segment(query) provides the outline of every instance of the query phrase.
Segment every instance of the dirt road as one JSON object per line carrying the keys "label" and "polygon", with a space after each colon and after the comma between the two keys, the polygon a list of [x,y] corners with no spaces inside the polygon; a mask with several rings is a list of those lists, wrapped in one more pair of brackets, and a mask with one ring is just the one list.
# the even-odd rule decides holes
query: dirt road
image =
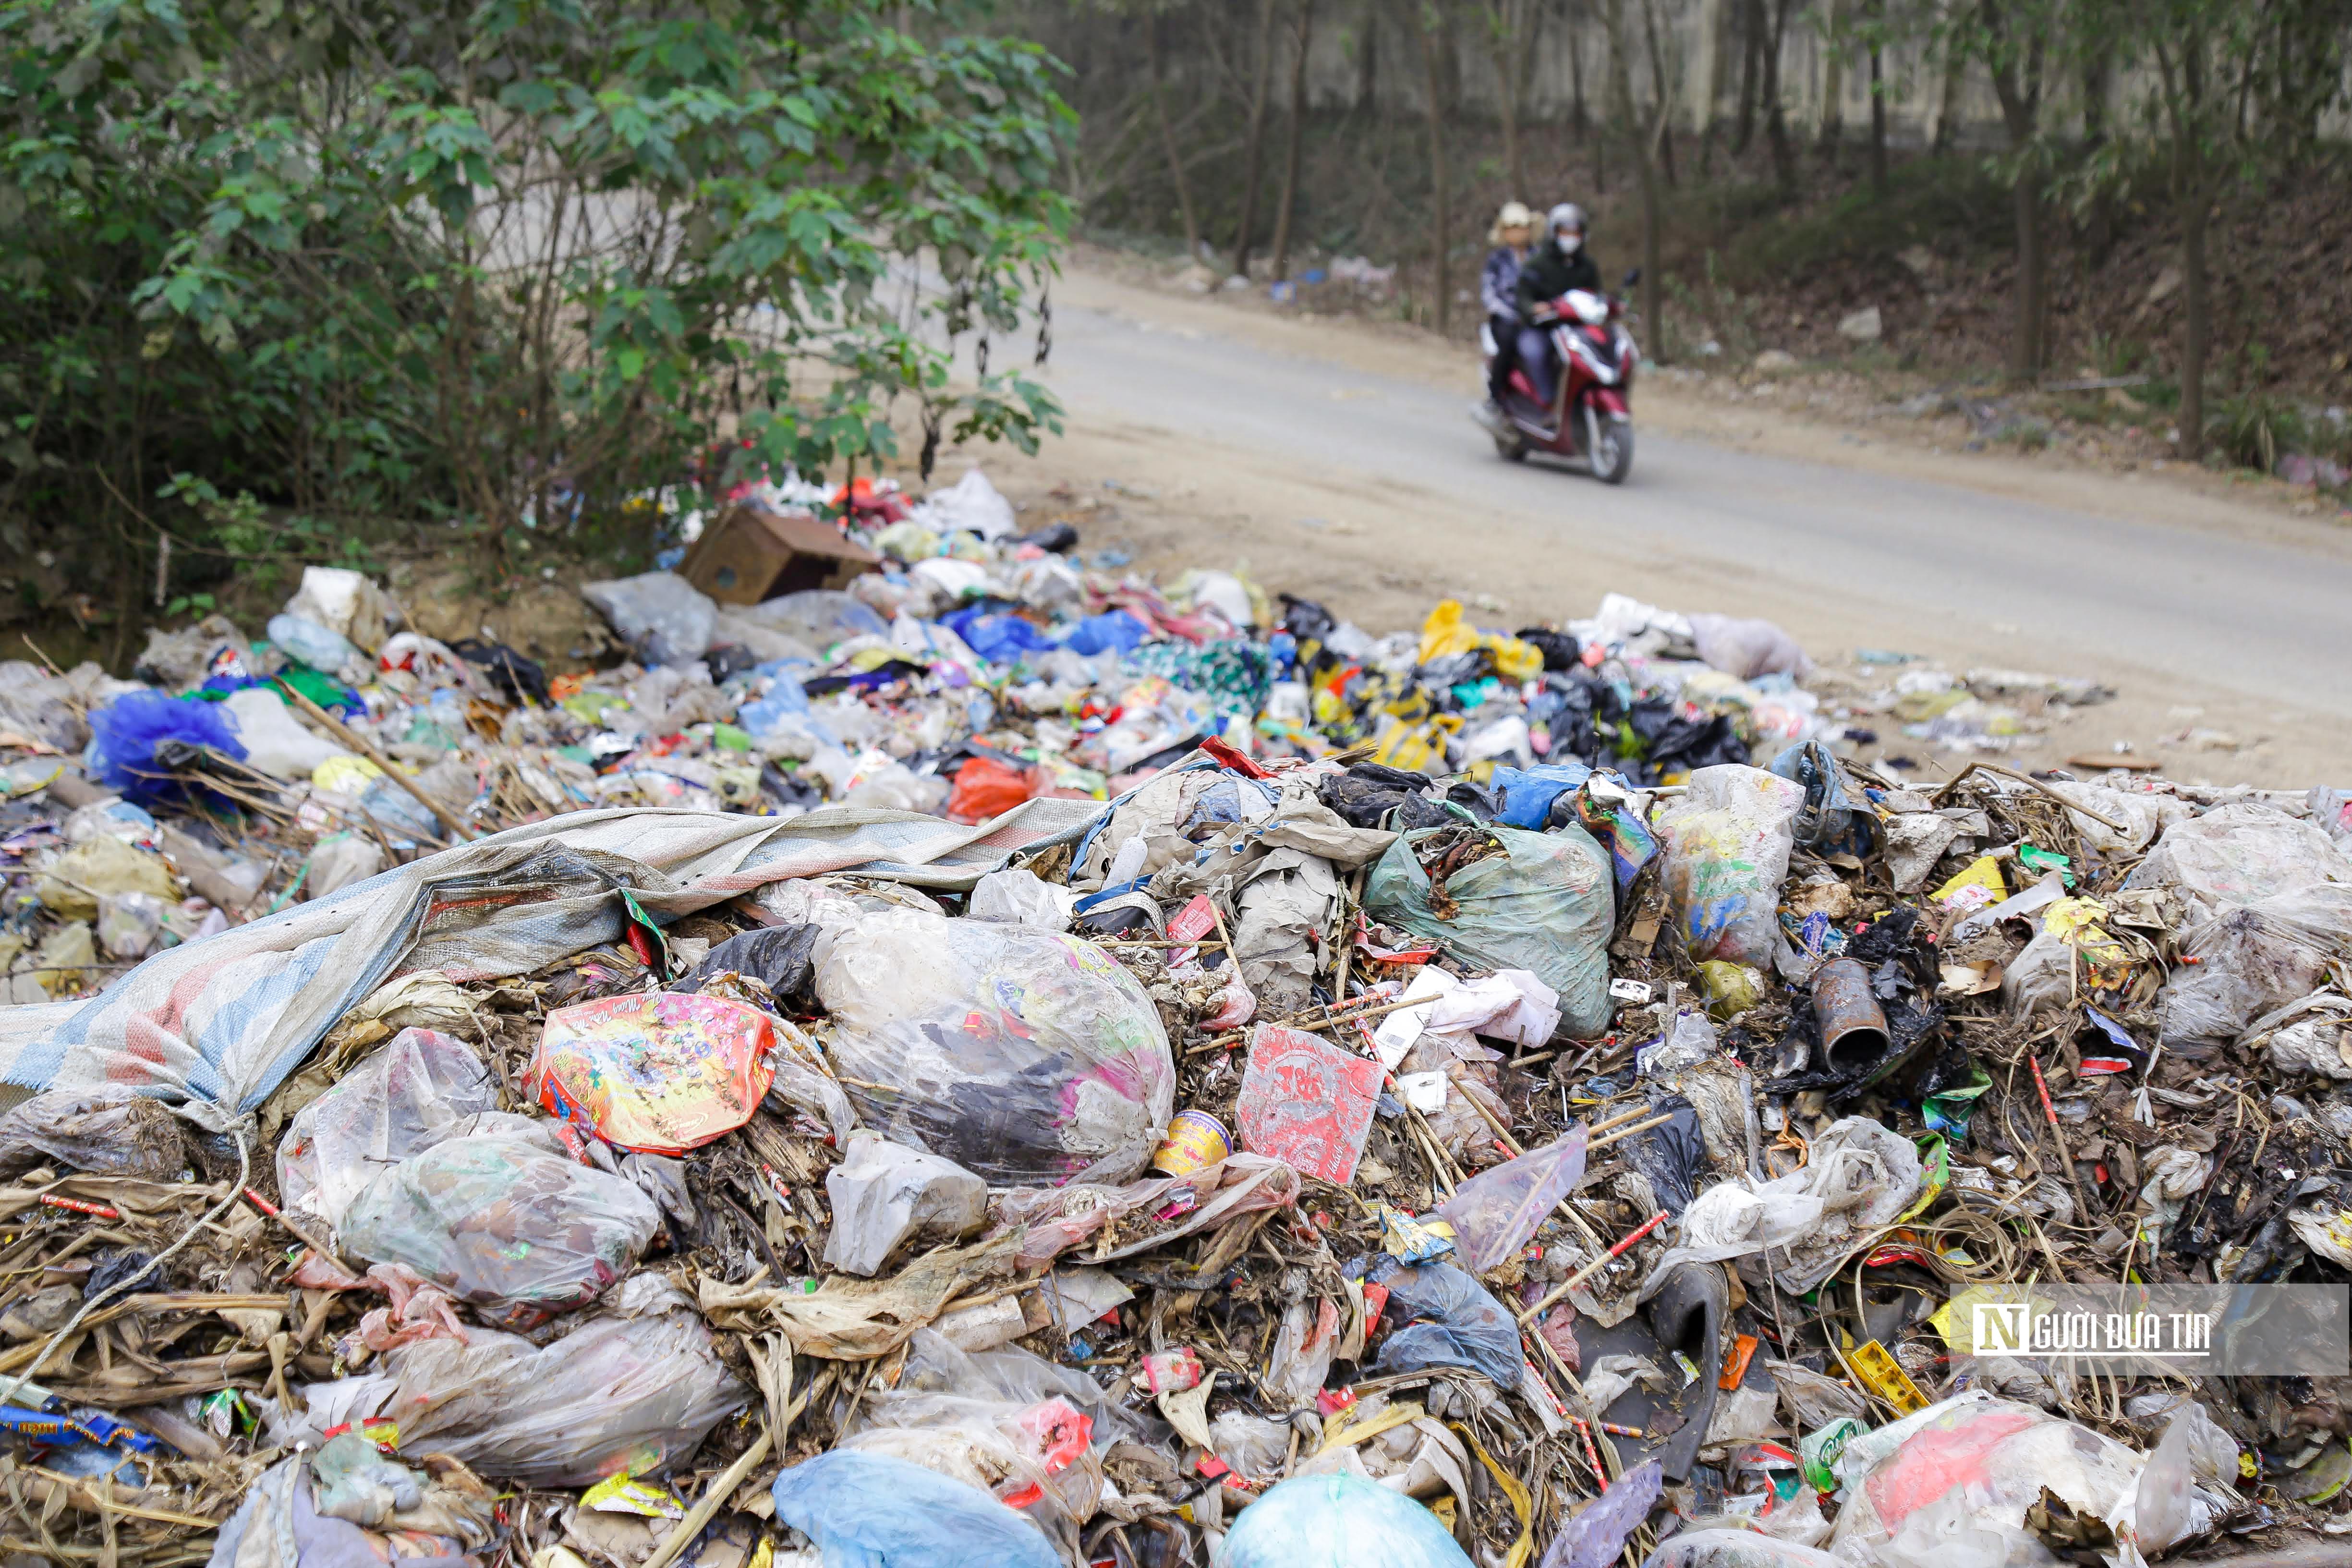
{"label": "dirt road", "polygon": [[[1010,494],[1043,504],[1053,483],[1090,499],[1087,544],[1123,543],[1152,570],[1244,562],[1263,583],[1317,597],[1378,631],[1411,625],[1443,594],[1482,605],[1481,621],[1514,625],[1588,615],[1608,589],[1681,609],[1762,616],[1784,625],[1827,667],[1849,666],[1857,647],[1904,649],[1960,670],[1989,667],[2094,678],[2117,689],[2117,701],[2071,712],[2009,757],[2039,764],[2128,744],[2178,778],[2298,786],[2352,777],[2352,531],[2200,487],[2074,470],[2032,458],[1927,453],[1879,444],[1755,402],[1728,407],[1653,375],[1636,394],[1640,449],[1631,482],[1613,489],[1562,470],[1503,463],[1465,413],[1477,387],[1475,363],[1432,338],[1363,324],[1289,321],[1079,271],[1056,289],[1053,362],[1042,375],[1067,405],[1069,431],[1030,464],[988,459]],[[1881,752],[1918,756],[1929,776],[1957,764],[1880,720]]]}

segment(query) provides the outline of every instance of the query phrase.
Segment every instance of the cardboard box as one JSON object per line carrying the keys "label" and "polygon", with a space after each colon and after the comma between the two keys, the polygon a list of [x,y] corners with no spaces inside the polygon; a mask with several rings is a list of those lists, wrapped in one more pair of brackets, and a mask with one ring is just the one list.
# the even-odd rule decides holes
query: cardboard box
{"label": "cardboard box", "polygon": [[856,575],[878,568],[881,559],[875,552],[845,537],[834,525],[806,513],[779,514],[744,504],[727,508],[704,529],[681,563],[680,573],[696,589],[722,604],[750,605],[790,592],[843,587]]}

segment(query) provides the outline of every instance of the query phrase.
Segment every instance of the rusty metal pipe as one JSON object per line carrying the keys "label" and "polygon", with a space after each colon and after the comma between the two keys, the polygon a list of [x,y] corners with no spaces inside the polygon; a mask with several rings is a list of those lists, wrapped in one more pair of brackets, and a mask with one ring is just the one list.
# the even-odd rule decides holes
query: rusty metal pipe
{"label": "rusty metal pipe", "polygon": [[1813,1006],[1822,1043],[1824,1067],[1840,1073],[1855,1071],[1882,1058],[1892,1047],[1885,1016],[1873,992],[1869,972],[1858,960],[1840,956],[1822,964],[1813,976]]}

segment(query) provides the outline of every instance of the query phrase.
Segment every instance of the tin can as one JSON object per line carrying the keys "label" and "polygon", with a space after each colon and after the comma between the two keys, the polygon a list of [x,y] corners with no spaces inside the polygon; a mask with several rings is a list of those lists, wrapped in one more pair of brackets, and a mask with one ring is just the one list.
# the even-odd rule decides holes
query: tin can
{"label": "tin can", "polygon": [[1164,1174],[1180,1177],[1192,1174],[1221,1163],[1232,1152],[1232,1140],[1225,1127],[1213,1115],[1194,1109],[1179,1112],[1171,1121],[1166,1136],[1155,1152],[1150,1168]]}

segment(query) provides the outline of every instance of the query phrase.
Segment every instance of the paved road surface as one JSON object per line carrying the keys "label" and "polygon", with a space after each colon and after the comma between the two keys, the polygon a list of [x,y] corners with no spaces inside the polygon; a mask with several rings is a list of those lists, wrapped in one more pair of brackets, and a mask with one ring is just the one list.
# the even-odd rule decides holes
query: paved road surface
{"label": "paved road surface", "polygon": [[2176,679],[2338,717],[2352,716],[2352,559],[2316,531],[2251,543],[2211,528],[2172,526],[1995,498],[1969,489],[1740,451],[1642,427],[1634,474],[1622,489],[1499,459],[1465,414],[1473,376],[1383,374],[1252,343],[1248,321],[1202,331],[1200,306],[1172,325],[1143,292],[1082,278],[1058,300],[1050,383],[1067,404],[1075,430],[1145,427],[1196,447],[1204,472],[1225,461],[1288,462],[1414,495],[1465,548],[1499,546],[1538,570],[1562,561],[1668,568],[1747,587],[1755,602],[1802,622],[1917,620],[1986,645],[2010,667],[2112,670],[2168,685]]}

